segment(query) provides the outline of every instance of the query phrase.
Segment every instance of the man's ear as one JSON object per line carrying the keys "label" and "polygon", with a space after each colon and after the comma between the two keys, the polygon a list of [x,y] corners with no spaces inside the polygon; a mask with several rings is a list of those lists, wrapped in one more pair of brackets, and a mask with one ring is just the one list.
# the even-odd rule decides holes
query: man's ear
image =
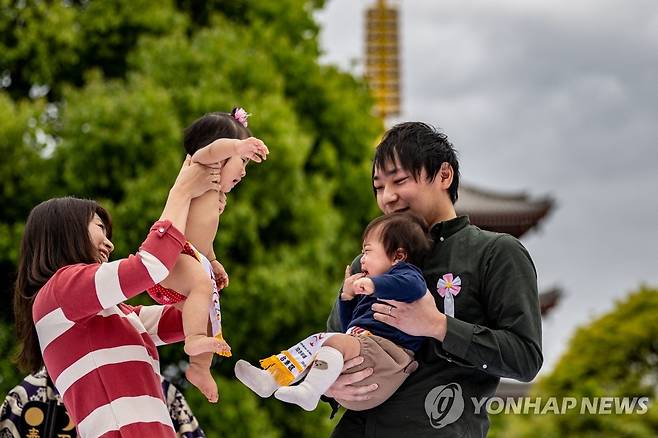
{"label": "man's ear", "polygon": [[395,252],[394,257],[394,264],[400,262],[402,262],[406,260],[408,255],[406,250],[402,248],[398,248]]}
{"label": "man's ear", "polygon": [[453,179],[454,171],[451,165],[447,162],[443,162],[441,165],[437,178],[438,178],[442,188],[447,189],[451,186]]}

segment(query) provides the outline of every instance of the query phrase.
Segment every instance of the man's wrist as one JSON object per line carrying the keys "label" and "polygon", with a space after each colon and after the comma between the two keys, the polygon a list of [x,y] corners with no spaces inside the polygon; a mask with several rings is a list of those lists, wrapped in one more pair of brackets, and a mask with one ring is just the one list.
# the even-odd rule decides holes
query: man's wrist
{"label": "man's wrist", "polygon": [[433,330],[431,337],[443,342],[447,333],[447,316],[440,312],[438,312],[437,321],[435,324],[432,324]]}

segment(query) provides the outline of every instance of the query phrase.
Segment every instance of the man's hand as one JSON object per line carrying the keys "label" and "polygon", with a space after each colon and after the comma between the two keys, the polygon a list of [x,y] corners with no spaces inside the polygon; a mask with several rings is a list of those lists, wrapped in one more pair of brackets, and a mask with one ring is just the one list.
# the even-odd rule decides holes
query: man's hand
{"label": "man's hand", "polygon": [[370,376],[373,372],[373,368],[367,368],[357,372],[351,373],[346,373],[349,369],[354,367],[363,363],[364,358],[361,355],[345,362],[342,373],[327,391],[323,394],[340,402],[340,400],[349,401],[362,401],[371,399],[371,393],[378,388],[378,384],[373,384],[365,386],[354,385]]}
{"label": "man's hand", "polygon": [[351,267],[347,264],[345,272],[345,277],[343,285],[340,296],[340,299],[344,301],[352,300],[354,298],[356,291],[354,287],[354,282],[359,279],[365,277],[364,273],[351,274]]}
{"label": "man's hand", "polygon": [[447,317],[439,311],[433,297],[428,290],[423,297],[411,303],[407,303],[394,300],[380,300],[384,303],[375,303],[371,307],[374,312],[374,319],[392,326],[412,336],[425,336],[435,338],[441,342],[445,337],[447,326]]}
{"label": "man's hand", "polygon": [[213,272],[215,276],[216,283],[219,290],[228,287],[229,283],[229,278],[223,265],[217,260],[210,261]]}
{"label": "man's hand", "polygon": [[358,295],[370,295],[375,292],[375,287],[374,283],[371,278],[364,277],[358,279],[354,281],[353,286],[355,292],[354,293]]}

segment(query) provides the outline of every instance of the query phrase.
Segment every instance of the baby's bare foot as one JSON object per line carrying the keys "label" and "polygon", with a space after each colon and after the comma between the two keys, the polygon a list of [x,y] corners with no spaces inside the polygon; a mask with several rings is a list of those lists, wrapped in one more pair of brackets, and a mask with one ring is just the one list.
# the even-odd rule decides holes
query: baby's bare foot
{"label": "baby's bare foot", "polygon": [[185,341],[184,350],[189,356],[195,356],[203,353],[214,352],[218,352],[222,347],[222,342],[215,338],[202,335],[195,335],[186,337]]}
{"label": "baby's bare foot", "polygon": [[231,357],[232,355],[231,348],[227,342],[222,339],[222,340],[217,341],[219,342],[219,348],[215,351],[218,355],[226,357]]}
{"label": "baby's bare foot", "polygon": [[218,390],[217,385],[211,374],[209,369],[201,366],[192,362],[185,373],[187,380],[201,391],[210,403],[215,403],[218,401]]}

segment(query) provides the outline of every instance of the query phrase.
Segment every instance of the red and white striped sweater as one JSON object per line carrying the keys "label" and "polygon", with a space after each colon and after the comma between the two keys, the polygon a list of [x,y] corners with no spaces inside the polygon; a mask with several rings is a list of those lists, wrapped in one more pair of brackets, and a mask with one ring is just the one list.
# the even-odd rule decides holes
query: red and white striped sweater
{"label": "red and white striped sweater", "polygon": [[175,434],[162,391],[157,345],[184,340],[181,312],[170,306],[142,306],[134,307],[121,303],[165,279],[185,244],[185,236],[166,220],[155,223],[137,254],[124,259],[102,264],[77,264],[64,267],[57,271],[38,293],[33,306],[33,317],[46,367],[82,437],[173,437]]}

